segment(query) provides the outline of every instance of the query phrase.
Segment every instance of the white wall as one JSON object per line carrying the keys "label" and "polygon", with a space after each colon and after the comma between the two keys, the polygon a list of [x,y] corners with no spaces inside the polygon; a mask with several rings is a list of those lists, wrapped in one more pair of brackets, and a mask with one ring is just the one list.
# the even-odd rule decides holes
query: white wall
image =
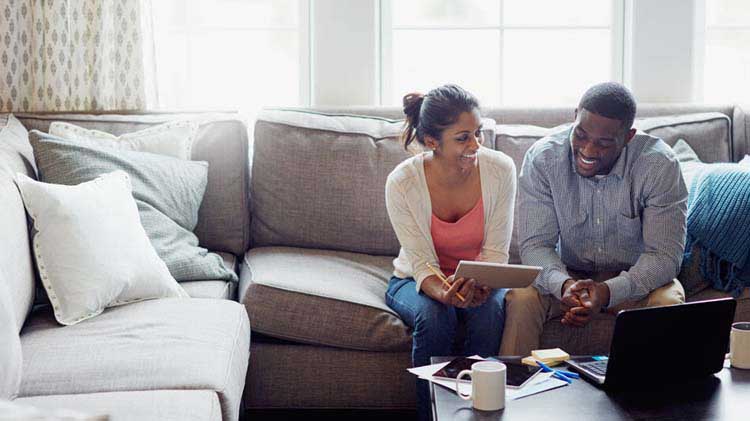
{"label": "white wall", "polygon": [[379,65],[377,60],[379,48],[379,0],[311,0],[311,24],[312,70],[311,74],[312,90],[311,106],[363,105],[379,104]]}

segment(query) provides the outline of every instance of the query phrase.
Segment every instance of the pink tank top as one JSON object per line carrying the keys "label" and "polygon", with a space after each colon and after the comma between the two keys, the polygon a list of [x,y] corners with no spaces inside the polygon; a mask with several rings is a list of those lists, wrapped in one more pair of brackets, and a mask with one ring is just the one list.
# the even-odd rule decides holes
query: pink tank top
{"label": "pink tank top", "polygon": [[452,223],[441,220],[433,213],[431,219],[431,234],[441,269],[446,276],[453,275],[460,260],[476,260],[481,250],[484,233],[484,220],[483,201],[481,197],[474,207],[457,221]]}

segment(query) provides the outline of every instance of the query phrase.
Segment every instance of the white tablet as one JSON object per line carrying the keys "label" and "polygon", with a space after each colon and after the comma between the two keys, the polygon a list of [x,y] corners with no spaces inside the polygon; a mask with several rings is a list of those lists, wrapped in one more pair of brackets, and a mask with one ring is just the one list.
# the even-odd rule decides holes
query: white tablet
{"label": "white tablet", "polygon": [[521,265],[493,263],[461,260],[459,263],[455,273],[455,277],[473,278],[481,285],[487,286],[493,288],[524,288],[532,284],[542,269],[542,267]]}

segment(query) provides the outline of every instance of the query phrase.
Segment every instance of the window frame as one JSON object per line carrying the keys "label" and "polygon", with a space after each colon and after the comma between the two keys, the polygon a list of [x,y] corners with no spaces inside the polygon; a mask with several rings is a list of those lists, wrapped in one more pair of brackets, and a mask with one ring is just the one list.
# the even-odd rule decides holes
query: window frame
{"label": "window frame", "polygon": [[499,25],[453,26],[422,26],[411,28],[407,26],[394,28],[392,21],[392,0],[380,0],[380,20],[379,31],[380,35],[379,68],[379,105],[391,106],[397,102],[393,95],[393,59],[392,55],[393,47],[392,31],[406,29],[443,29],[447,30],[466,29],[491,29],[499,31],[500,45],[498,53],[500,57],[498,104],[486,104],[492,106],[500,106],[504,104],[503,73],[503,65],[502,61],[504,44],[503,39],[505,29],[521,29],[544,30],[567,29],[608,29],[612,30],[611,45],[611,80],[622,83],[624,78],[625,34],[625,0],[609,0],[612,4],[612,12],[610,26],[586,25],[507,25],[503,23],[503,4],[505,0],[492,0],[500,2]]}

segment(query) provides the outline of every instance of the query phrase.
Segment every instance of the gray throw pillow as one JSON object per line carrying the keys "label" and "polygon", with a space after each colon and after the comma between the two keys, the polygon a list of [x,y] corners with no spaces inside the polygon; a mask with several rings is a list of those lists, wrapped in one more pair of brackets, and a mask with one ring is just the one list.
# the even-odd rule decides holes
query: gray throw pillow
{"label": "gray throw pillow", "polygon": [[198,213],[207,183],[207,162],[188,161],[151,153],[120,150],[78,144],[34,130],[29,135],[41,181],[54,184],[75,185],[92,180],[103,174],[122,169],[129,175],[142,224],[159,257],[165,262],[171,274],[177,281],[218,280],[237,281],[236,274],[224,266],[221,257],[198,246],[199,240],[193,232],[198,220]]}

